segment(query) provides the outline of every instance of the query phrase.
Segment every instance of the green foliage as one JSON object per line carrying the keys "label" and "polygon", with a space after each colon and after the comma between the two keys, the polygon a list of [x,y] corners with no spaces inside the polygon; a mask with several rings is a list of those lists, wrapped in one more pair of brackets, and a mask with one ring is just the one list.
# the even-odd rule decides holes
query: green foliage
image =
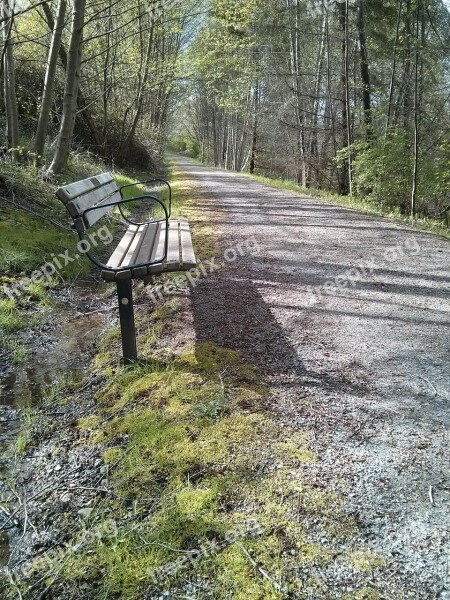
{"label": "green foliage", "polygon": [[376,205],[388,208],[399,207],[406,213],[410,196],[410,182],[412,178],[412,155],[408,152],[409,146],[407,133],[393,130],[386,139],[380,138],[370,143],[357,143],[338,154],[338,158],[347,157],[350,151],[352,156],[353,178],[356,194],[371,201]]}
{"label": "green foliage", "polygon": [[169,139],[168,145],[168,149],[174,152],[186,154],[188,156],[192,158],[199,158],[201,153],[201,146],[198,140],[194,138],[186,132],[183,132]]}

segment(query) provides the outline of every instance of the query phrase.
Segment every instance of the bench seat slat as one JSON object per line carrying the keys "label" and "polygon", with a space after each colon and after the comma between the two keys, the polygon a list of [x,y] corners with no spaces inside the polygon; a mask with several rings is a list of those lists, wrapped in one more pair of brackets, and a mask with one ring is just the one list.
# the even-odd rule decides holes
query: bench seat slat
{"label": "bench seat slat", "polygon": [[180,220],[180,245],[182,261],[183,269],[187,270],[196,266],[196,261],[192,241],[190,229],[188,221]]}
{"label": "bench seat slat", "polygon": [[168,243],[168,249],[167,256],[164,267],[164,270],[171,271],[179,270],[181,265],[180,254],[179,222],[174,220],[169,222]]}
{"label": "bench seat slat", "polygon": [[[166,223],[167,222],[163,221],[158,223],[157,235],[150,259],[151,263],[159,258],[163,257],[164,253],[165,235],[166,229]],[[151,274],[159,273],[163,271],[163,266],[162,262],[154,265],[150,265],[148,268],[148,273]]]}
{"label": "bench seat slat", "polygon": [[132,241],[122,259],[120,266],[124,268],[136,264],[134,258],[135,254],[139,251],[144,238],[147,231],[148,225],[140,225]]}
{"label": "bench seat slat", "polygon": [[131,244],[138,229],[138,226],[132,224],[128,229],[116,248],[108,261],[107,266],[113,268],[119,268],[123,259],[123,258]]}
{"label": "bench seat slat", "polygon": [[[139,248],[131,260],[131,265],[136,264],[137,265],[150,262],[153,248],[157,240],[159,223],[155,222],[148,225]],[[137,267],[132,269],[132,277],[140,277],[146,275],[148,271],[147,267]]]}

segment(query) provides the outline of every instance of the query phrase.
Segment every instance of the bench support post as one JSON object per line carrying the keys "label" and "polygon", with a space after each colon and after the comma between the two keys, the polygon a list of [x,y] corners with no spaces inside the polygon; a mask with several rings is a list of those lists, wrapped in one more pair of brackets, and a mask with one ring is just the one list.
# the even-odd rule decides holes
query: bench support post
{"label": "bench support post", "polygon": [[133,302],[132,291],[132,286],[131,279],[117,280],[117,291],[118,295],[121,332],[124,363],[127,364],[137,359],[137,352]]}

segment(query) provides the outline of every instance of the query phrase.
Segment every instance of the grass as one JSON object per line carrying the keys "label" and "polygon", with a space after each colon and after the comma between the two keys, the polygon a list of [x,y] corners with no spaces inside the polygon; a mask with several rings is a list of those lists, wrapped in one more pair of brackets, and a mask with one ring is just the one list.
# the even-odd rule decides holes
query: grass
{"label": "grass", "polygon": [[[52,255],[57,255],[64,252],[68,248],[73,247],[75,238],[71,232],[59,229],[46,222],[28,214],[3,208],[0,212],[0,272],[6,273],[10,276],[29,276],[34,270],[39,268],[45,263],[52,260]],[[67,281],[71,281],[83,268],[83,263],[76,261],[66,267],[62,272]]]}
{"label": "grass", "polygon": [[[140,320],[139,344],[148,361],[127,368],[118,365],[113,348],[118,342],[117,328],[106,334],[93,363],[104,384],[96,388],[92,412],[77,421],[78,443],[90,445],[107,465],[112,492],[90,505],[80,521],[70,521],[64,547],[78,546],[76,551],[64,550],[64,557],[37,559],[28,571],[29,581],[16,583],[24,589],[37,579],[52,583],[53,576],[69,598],[82,589],[92,600],[104,598],[127,600],[168,594],[174,598],[187,597],[189,587],[216,599],[260,600],[293,597],[319,597],[322,582],[320,573],[332,566],[336,556],[330,545],[358,538],[358,527],[351,516],[345,514],[338,489],[318,488],[307,479],[308,467],[319,459],[310,448],[310,431],[281,426],[268,408],[271,393],[245,355],[210,343],[192,343],[181,348],[171,346],[161,352],[160,342],[172,343],[184,325],[178,314],[183,302],[177,298],[167,300]],[[176,205],[196,221],[197,250],[206,256],[218,242],[194,207],[199,194],[175,169],[173,173]],[[368,573],[368,582],[382,561],[354,543],[354,552],[343,558],[349,568]],[[32,442],[29,425],[17,448],[23,454]],[[48,394],[53,405],[62,392],[60,387]],[[373,597],[371,586],[364,587],[359,597]]]}

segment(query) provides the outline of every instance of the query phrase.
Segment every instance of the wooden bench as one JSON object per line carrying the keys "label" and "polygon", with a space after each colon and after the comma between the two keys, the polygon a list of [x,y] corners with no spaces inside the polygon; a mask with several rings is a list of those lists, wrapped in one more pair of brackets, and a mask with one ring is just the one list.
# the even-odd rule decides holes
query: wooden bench
{"label": "wooden bench", "polygon": [[[89,250],[85,252],[90,260],[101,269],[102,278],[107,281],[115,281],[117,285],[123,354],[126,363],[137,359],[137,353],[132,290],[132,279],[147,280],[157,274],[176,271],[187,271],[197,266],[188,221],[181,219],[171,219],[172,192],[169,183],[159,178],[119,187],[110,173],[104,173],[97,176],[69,184],[57,190],[56,195],[65,205],[73,220],[73,227],[82,241],[86,241],[89,229],[117,208],[126,230],[108,260],[104,263]],[[123,209],[124,205],[143,201],[147,203],[149,209],[159,208],[162,214],[161,218],[148,218],[144,221],[136,221],[126,215]],[[168,199],[162,199],[151,193],[131,198],[124,198],[123,190],[133,185],[143,185],[167,189]]]}

